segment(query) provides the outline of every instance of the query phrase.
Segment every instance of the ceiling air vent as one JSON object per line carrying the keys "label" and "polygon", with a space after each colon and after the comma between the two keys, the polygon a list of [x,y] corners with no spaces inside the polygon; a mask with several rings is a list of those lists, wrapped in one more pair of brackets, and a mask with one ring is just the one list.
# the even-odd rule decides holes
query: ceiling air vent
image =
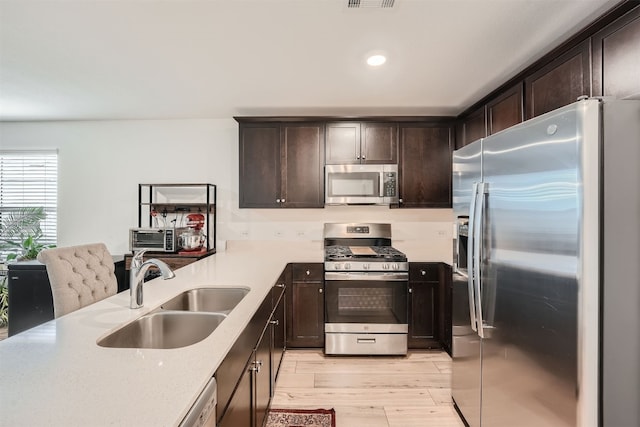
{"label": "ceiling air vent", "polygon": [[348,0],[348,8],[390,8],[394,6],[395,0]]}

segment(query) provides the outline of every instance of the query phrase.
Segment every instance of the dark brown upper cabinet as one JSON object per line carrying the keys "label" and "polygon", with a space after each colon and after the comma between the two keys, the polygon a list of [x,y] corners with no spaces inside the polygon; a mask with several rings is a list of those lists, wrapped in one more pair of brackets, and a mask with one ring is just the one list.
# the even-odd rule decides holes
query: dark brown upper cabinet
{"label": "dark brown upper cabinet", "polygon": [[280,207],[280,176],[281,172],[280,165],[280,125],[276,123],[252,124],[240,124],[239,153],[240,162],[239,167],[239,204],[240,208],[271,208]]}
{"label": "dark brown upper cabinet", "polygon": [[442,208],[451,207],[451,168],[452,128],[441,124],[403,123],[399,127],[399,206],[403,208],[422,208],[427,207]]}
{"label": "dark brown upper cabinet", "polygon": [[505,129],[514,125],[520,123],[524,120],[523,107],[523,83],[521,82],[501,93],[498,93],[495,97],[458,122],[455,129],[456,135],[455,148],[457,149],[477,140]]}
{"label": "dark brown upper cabinet", "polygon": [[487,135],[491,135],[524,121],[523,108],[523,86],[521,82],[500,95],[488,103],[486,108],[487,118]]}
{"label": "dark brown upper cabinet", "polygon": [[593,36],[593,95],[598,96],[612,96],[623,99],[631,98],[640,100],[640,7],[637,7],[608,26]]}
{"label": "dark brown upper cabinet", "polygon": [[367,122],[332,122],[326,124],[326,164],[385,164],[397,162],[397,139],[398,127],[397,123]]}
{"label": "dark brown upper cabinet", "polygon": [[525,79],[526,118],[529,119],[574,102],[581,96],[591,94],[590,65],[590,40],[586,39]]}
{"label": "dark brown upper cabinet", "polygon": [[324,178],[323,174],[324,156],[324,125],[320,123],[276,123],[272,122],[252,123],[240,123],[240,153],[239,202],[240,208],[320,208],[324,206]]}
{"label": "dark brown upper cabinet", "polygon": [[460,148],[479,139],[487,136],[486,111],[486,106],[482,106],[467,116],[460,122],[456,128],[456,148]]}

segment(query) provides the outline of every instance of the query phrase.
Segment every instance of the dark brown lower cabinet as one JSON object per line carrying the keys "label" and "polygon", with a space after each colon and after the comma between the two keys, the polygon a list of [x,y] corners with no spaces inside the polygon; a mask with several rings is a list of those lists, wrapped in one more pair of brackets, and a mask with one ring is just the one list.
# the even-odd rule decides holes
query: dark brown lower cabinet
{"label": "dark brown lower cabinet", "polygon": [[217,421],[219,426],[232,427],[262,427],[268,410],[281,360],[284,352],[284,332],[285,328],[284,317],[285,305],[284,287],[278,281],[229,352],[216,372],[218,387]]}
{"label": "dark brown lower cabinet", "polygon": [[252,372],[252,393],[251,398],[253,410],[253,421],[251,425],[254,427],[259,427],[263,426],[265,420],[271,397],[271,337],[271,329],[268,325],[263,332],[263,334],[254,351],[254,356],[249,368]]}
{"label": "dark brown lower cabinet", "polygon": [[441,322],[440,315],[441,309],[440,298],[441,294],[440,269],[440,263],[410,263],[409,272],[409,326],[408,347],[413,349],[428,348],[441,348],[440,335]]}
{"label": "dark brown lower cabinet", "polygon": [[274,394],[277,377],[281,363],[286,347],[286,321],[285,317],[286,309],[286,295],[285,297],[286,282],[282,280],[283,276],[281,278],[273,288],[272,294],[275,308],[270,321],[270,325],[272,341],[271,364],[271,396],[275,395]]}
{"label": "dark brown lower cabinet", "polygon": [[257,345],[242,375],[219,426],[234,427],[261,427],[265,419],[271,398],[270,371],[270,347],[269,328],[265,328]]}
{"label": "dark brown lower cabinet", "polygon": [[324,348],[324,300],[323,263],[297,263],[292,265],[292,283],[287,289],[286,295],[287,309],[287,348]]}
{"label": "dark brown lower cabinet", "polygon": [[218,427],[233,427],[252,426],[251,421],[252,404],[251,399],[251,393],[252,385],[251,383],[252,371],[246,369],[241,376],[232,399],[228,403],[228,407],[224,413],[224,417],[218,423]]}

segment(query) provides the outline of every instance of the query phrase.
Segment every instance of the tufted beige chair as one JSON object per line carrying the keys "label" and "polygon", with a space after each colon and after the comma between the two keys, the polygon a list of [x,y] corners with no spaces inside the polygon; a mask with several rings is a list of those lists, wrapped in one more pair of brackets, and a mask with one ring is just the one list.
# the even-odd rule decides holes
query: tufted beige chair
{"label": "tufted beige chair", "polygon": [[117,280],[114,273],[114,260],[103,243],[83,245],[42,250],[36,259],[45,264],[49,278],[52,290],[55,318],[59,317],[85,306],[94,303],[117,293]]}

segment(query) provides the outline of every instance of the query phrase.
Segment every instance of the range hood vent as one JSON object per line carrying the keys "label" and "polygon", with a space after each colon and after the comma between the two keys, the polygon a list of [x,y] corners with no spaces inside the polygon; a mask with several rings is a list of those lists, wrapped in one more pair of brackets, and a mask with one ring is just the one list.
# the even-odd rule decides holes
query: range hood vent
{"label": "range hood vent", "polygon": [[348,0],[348,8],[390,8],[394,6],[395,0]]}

